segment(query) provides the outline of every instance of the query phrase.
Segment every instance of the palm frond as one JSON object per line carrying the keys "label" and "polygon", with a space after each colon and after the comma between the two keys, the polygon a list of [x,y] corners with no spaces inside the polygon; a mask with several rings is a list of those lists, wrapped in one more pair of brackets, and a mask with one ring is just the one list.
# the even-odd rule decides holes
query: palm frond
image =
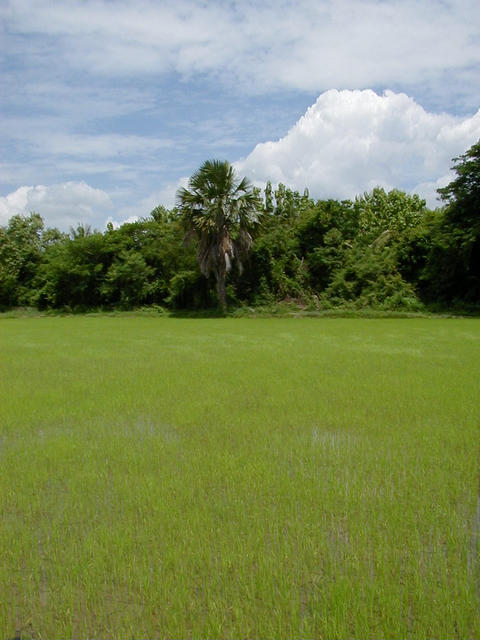
{"label": "palm frond", "polygon": [[219,290],[224,288],[225,276],[231,268],[235,258],[240,266],[252,246],[254,231],[259,226],[261,219],[260,199],[247,178],[238,179],[232,166],[226,161],[208,160],[191,176],[187,188],[180,188],[176,193],[177,206],[185,231],[186,237],[196,236],[199,240],[198,253],[198,260],[201,271],[206,276],[215,273]]}

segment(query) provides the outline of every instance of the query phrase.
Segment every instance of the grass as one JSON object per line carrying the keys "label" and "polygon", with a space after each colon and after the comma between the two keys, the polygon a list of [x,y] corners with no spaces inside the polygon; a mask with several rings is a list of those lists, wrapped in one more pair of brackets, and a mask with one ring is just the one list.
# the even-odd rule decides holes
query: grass
{"label": "grass", "polygon": [[480,412],[478,401],[480,370],[480,321],[475,319],[312,319],[183,319],[125,316],[8,317],[0,320],[0,636],[30,638],[434,638],[480,638],[480,583],[477,509],[479,472]]}

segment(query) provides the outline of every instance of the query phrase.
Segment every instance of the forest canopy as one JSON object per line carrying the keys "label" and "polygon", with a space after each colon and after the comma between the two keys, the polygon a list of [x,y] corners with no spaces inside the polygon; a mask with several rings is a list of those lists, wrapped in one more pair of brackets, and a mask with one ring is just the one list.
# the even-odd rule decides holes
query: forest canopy
{"label": "forest canopy", "polygon": [[[93,309],[128,309],[153,304],[170,309],[203,309],[217,306],[229,307],[272,305],[285,300],[314,309],[371,307],[382,310],[420,310],[424,308],[478,307],[480,303],[480,141],[453,162],[454,180],[438,192],[442,205],[432,211],[419,196],[378,187],[351,200],[315,200],[280,183],[275,189],[269,181],[262,191],[228,173],[229,163],[210,161],[210,167],[223,172],[226,186],[238,190],[232,195],[218,195],[214,204],[195,194],[195,174],[177,206],[169,211],[160,205],[143,219],[114,228],[110,223],[103,233],[81,224],[66,233],[46,227],[40,214],[14,215],[0,230],[0,310],[21,306],[78,311]],[[213,226],[221,209],[223,217],[208,238],[199,231],[208,214]],[[185,242],[188,228],[195,239]],[[221,246],[227,262],[219,260]],[[217,257],[207,252],[214,244]],[[208,196],[208,184],[200,185]]]}

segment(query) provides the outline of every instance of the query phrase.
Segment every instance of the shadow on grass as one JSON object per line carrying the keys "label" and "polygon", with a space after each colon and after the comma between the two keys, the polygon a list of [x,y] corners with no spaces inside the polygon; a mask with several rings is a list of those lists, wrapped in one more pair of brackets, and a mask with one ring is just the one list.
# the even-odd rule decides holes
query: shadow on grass
{"label": "shadow on grass", "polygon": [[168,312],[168,316],[174,318],[208,319],[215,318],[224,318],[230,316],[229,312],[225,313],[215,307],[214,309],[192,310],[171,310]]}
{"label": "shadow on grass", "polygon": [[480,318],[480,305],[461,306],[427,305],[421,310],[410,311],[405,309],[390,310],[371,307],[344,306],[319,309],[277,303],[277,304],[252,307],[248,306],[230,307],[225,313],[217,307],[202,309],[169,309],[156,304],[132,309],[109,308],[75,309],[66,308],[58,309],[39,310],[31,307],[21,307],[5,310],[0,310],[0,318],[35,318],[49,316],[131,316],[168,317],[182,319],[250,318],[286,317],[349,318],[380,318],[459,317]]}

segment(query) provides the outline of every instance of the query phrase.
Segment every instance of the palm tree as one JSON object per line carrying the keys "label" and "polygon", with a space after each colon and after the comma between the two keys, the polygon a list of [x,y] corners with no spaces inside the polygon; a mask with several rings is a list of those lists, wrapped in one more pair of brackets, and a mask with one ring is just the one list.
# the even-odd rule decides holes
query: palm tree
{"label": "palm tree", "polygon": [[207,278],[212,272],[216,279],[218,299],[222,312],[226,311],[226,277],[232,266],[232,262],[235,258],[241,270],[241,261],[247,254],[253,243],[252,234],[260,219],[260,201],[251,184],[246,178],[238,179],[232,166],[226,161],[207,160],[190,179],[187,188],[182,188],[177,191],[177,204],[186,232],[186,237],[195,237],[199,240],[198,251],[198,260],[201,271]]}

